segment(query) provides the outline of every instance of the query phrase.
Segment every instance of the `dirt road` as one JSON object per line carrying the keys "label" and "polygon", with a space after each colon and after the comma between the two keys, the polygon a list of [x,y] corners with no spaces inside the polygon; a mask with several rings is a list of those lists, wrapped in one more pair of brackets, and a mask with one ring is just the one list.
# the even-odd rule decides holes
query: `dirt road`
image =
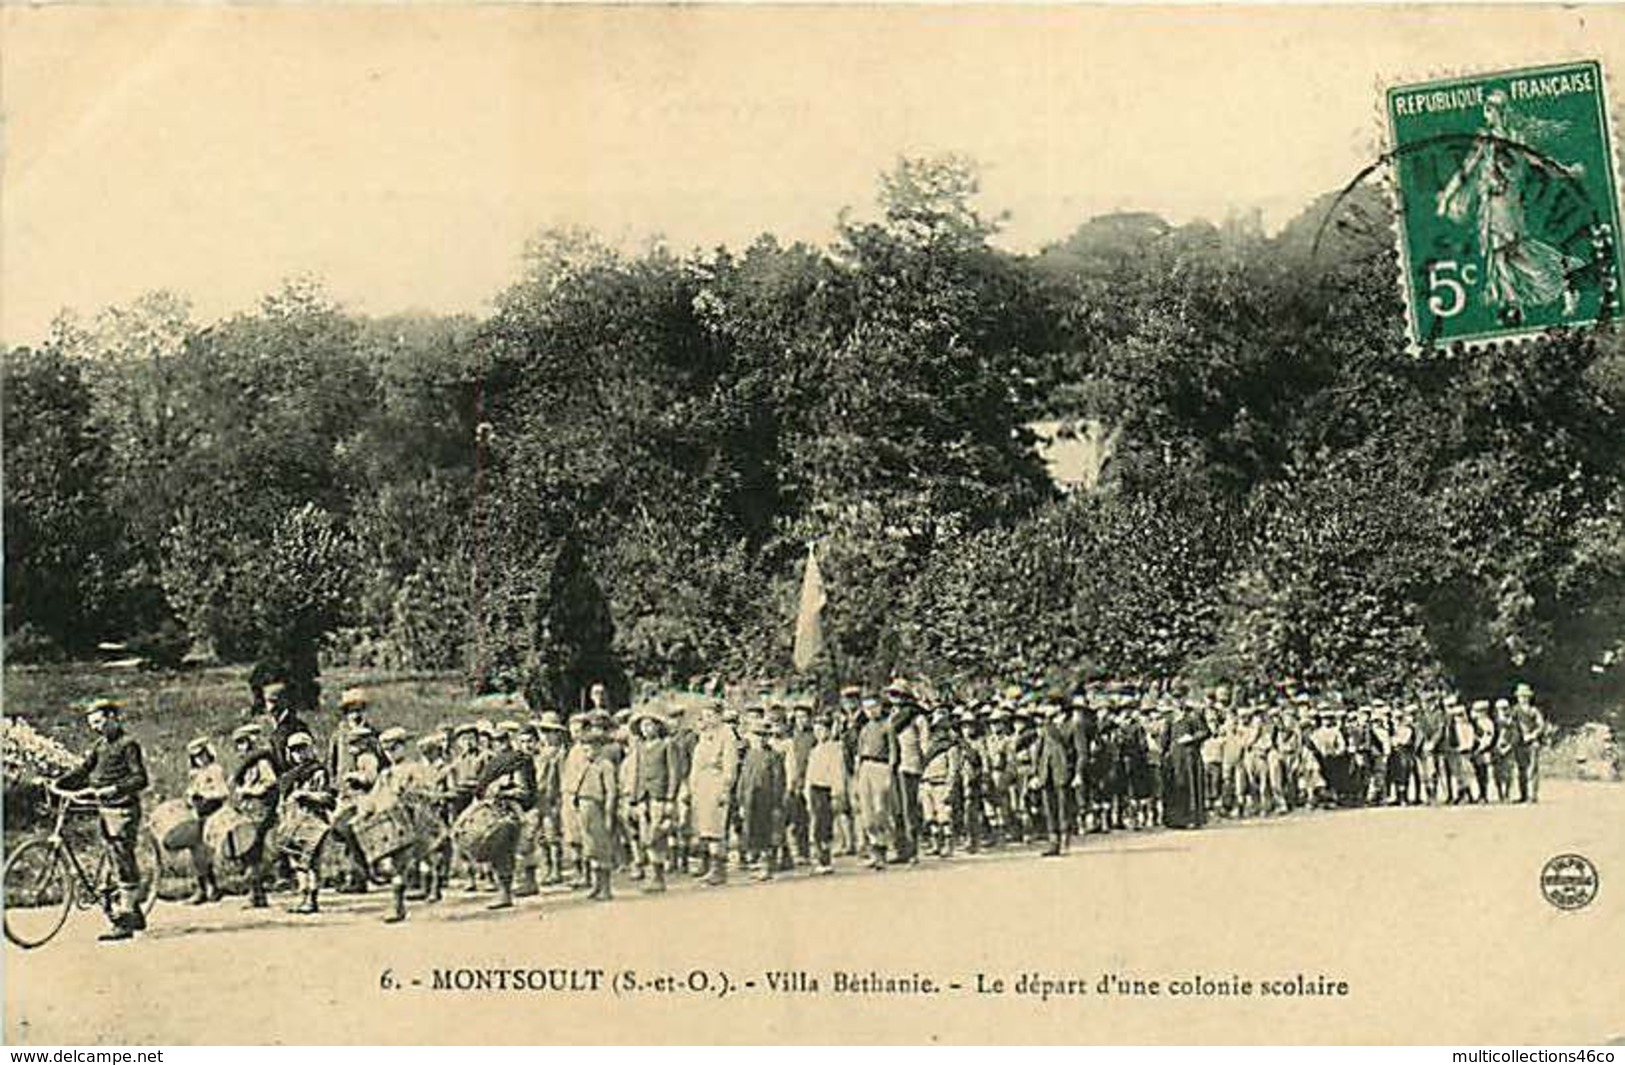
{"label": "dirt road", "polygon": [[[704,889],[685,884],[663,897],[641,897],[626,884],[607,906],[560,894],[523,901],[518,910],[488,915],[481,898],[460,895],[395,927],[380,923],[384,897],[338,898],[319,919],[162,903],[147,936],[133,943],[98,946],[94,915],[79,914],[59,939],[32,953],[5,946],[6,1041],[31,1043],[930,1042],[1267,1042],[1590,1043],[1625,1037],[1625,786],[1551,783],[1541,806],[1353,811],[1218,825],[1204,832],[1094,837],[1059,860],[1006,852],[874,874],[844,867],[835,877],[785,876],[771,884]],[[1587,855],[1600,871],[1601,889],[1589,907],[1566,913],[1546,902],[1538,885],[1545,861],[1566,851]]]}

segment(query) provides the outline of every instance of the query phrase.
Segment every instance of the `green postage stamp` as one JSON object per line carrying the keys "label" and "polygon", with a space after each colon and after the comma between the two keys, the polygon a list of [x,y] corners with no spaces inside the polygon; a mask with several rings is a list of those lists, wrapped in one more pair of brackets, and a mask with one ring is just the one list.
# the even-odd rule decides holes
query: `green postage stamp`
{"label": "green postage stamp", "polygon": [[1399,203],[1400,256],[1411,340],[1419,347],[1473,344],[1538,335],[1556,327],[1582,327],[1610,320],[1618,311],[1622,277],[1618,256],[1619,206],[1602,71],[1597,62],[1578,62],[1391,88],[1386,101]]}

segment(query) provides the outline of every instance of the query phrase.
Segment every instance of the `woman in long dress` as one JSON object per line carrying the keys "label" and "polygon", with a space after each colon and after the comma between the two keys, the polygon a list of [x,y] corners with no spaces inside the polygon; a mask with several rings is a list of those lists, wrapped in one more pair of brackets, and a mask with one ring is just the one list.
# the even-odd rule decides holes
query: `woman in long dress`
{"label": "woman in long dress", "polygon": [[[1568,275],[1583,262],[1530,235],[1523,210],[1523,186],[1534,163],[1528,151],[1521,151],[1511,142],[1534,138],[1545,127],[1562,125],[1533,118],[1518,119],[1510,114],[1505,93],[1496,89],[1487,96],[1483,109],[1484,124],[1465,160],[1437,196],[1436,215],[1459,222],[1472,218],[1485,266],[1483,298],[1487,306],[1498,307],[1503,318],[1519,319],[1523,307],[1543,307],[1562,299],[1565,316],[1576,312],[1579,296]],[[1580,168],[1573,166],[1564,169],[1573,175]]]}

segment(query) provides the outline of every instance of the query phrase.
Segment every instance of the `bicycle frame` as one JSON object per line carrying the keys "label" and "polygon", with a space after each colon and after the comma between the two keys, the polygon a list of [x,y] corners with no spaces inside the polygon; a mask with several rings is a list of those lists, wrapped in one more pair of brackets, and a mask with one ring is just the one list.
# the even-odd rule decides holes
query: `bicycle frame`
{"label": "bicycle frame", "polygon": [[[80,861],[76,850],[66,838],[65,828],[69,815],[76,811],[94,812],[97,808],[96,803],[61,795],[54,827],[47,838],[55,850],[64,855],[76,878],[75,885],[78,892],[88,899],[94,899],[111,919],[112,913],[110,891],[98,886]],[[105,868],[108,860],[104,844],[100,850],[100,857],[96,864],[98,876]]]}

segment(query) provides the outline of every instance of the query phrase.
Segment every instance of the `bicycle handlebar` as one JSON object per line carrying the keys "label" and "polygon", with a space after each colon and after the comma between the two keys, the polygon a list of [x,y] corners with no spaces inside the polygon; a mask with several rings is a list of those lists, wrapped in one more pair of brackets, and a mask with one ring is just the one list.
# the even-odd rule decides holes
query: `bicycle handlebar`
{"label": "bicycle handlebar", "polygon": [[93,793],[89,789],[85,789],[76,791],[63,788],[54,783],[49,786],[49,791],[70,806],[88,807],[96,805],[96,799]]}

